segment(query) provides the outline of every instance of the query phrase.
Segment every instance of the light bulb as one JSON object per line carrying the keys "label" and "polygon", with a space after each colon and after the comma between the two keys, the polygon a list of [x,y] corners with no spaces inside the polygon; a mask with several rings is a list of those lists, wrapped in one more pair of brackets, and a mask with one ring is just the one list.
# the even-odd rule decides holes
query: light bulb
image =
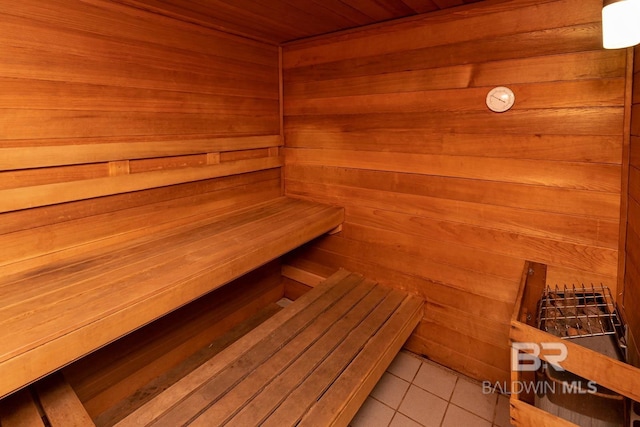
{"label": "light bulb", "polygon": [[605,0],[602,13],[603,25],[603,44],[605,49],[613,49],[630,47],[640,43],[640,0]]}

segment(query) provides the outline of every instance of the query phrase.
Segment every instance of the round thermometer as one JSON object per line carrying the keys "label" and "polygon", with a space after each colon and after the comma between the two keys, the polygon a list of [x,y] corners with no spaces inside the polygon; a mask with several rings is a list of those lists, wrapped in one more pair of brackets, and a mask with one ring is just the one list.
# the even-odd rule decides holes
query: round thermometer
{"label": "round thermometer", "polygon": [[515,96],[512,90],[506,87],[499,86],[493,89],[488,93],[486,99],[486,103],[489,109],[495,112],[504,112],[510,109],[514,105],[515,101]]}

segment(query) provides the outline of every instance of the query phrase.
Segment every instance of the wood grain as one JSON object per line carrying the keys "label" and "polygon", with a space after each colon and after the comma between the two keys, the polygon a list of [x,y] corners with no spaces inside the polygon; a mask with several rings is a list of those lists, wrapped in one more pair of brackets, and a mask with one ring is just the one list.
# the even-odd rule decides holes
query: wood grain
{"label": "wood grain", "polygon": [[[431,299],[450,325],[482,323],[487,316],[502,326],[508,322],[524,260],[533,259],[557,268],[554,278],[609,280],[617,275],[623,163],[627,52],[601,50],[601,4],[594,0],[518,1],[467,4],[459,13],[443,11],[403,21],[286,44],[283,49],[285,92],[285,187],[288,195],[347,206],[343,232],[298,252],[299,261],[360,269],[395,287],[404,279],[415,290]],[[408,343],[409,348],[479,379],[500,380],[509,376],[505,330],[496,327],[447,329],[457,340],[441,339],[445,322],[432,317],[421,324]],[[484,103],[489,88],[506,84],[516,92],[515,107],[503,114],[490,113]],[[475,306],[481,302],[498,308],[499,313],[484,313]],[[630,188],[640,194],[640,182],[631,170]]]}
{"label": "wood grain", "polygon": [[[625,268],[624,277],[624,289],[622,297],[623,308],[628,324],[629,332],[632,337],[631,341],[637,343],[640,339],[640,317],[637,309],[640,299],[640,252],[639,238],[640,234],[640,111],[640,85],[638,80],[640,73],[640,50],[636,47],[633,54],[629,56],[634,58],[633,72],[634,82],[630,101],[632,105],[630,129],[630,145],[628,187],[628,209],[626,213],[626,239],[624,263]],[[630,355],[630,360],[635,361],[637,367],[640,360],[640,355],[638,353]],[[637,351],[637,348],[633,348],[629,351]]]}
{"label": "wood grain", "polygon": [[[44,268],[13,274],[3,274],[3,325],[5,346],[0,365],[4,379],[0,394],[5,395],[26,384],[213,290],[312,239],[334,228],[344,219],[341,209],[281,197],[252,208],[216,216],[201,213],[203,217],[186,222],[180,219],[167,230],[105,247],[104,243],[92,251],[73,252]],[[117,305],[112,297],[119,294]]]}
{"label": "wood grain", "polygon": [[274,0],[266,4],[249,0],[232,1],[228,0],[213,0],[188,6],[179,1],[137,0],[119,0],[119,2],[139,8],[150,10],[163,15],[259,40],[264,40],[275,44],[383,21],[459,6],[465,4],[460,0],[428,0],[424,1],[378,0],[330,0],[320,3],[309,0],[301,0],[294,2],[283,0]]}
{"label": "wood grain", "polygon": [[112,425],[142,405],[183,376],[197,367],[188,363],[190,369],[185,368],[184,360],[194,358],[203,363],[208,357],[202,359],[199,353],[214,353],[221,350],[222,338],[239,323],[269,307],[283,295],[278,262],[273,262],[223,287],[81,360],[64,369],[64,373],[97,425]]}
{"label": "wood grain", "polygon": [[281,160],[277,148],[282,144],[279,108],[279,54],[276,45],[251,40],[115,2],[92,0],[72,4],[56,0],[45,2],[29,0],[9,8],[1,8],[0,39],[7,60],[0,65],[0,106],[4,119],[0,125],[0,191],[2,195],[2,240],[13,249],[0,263],[15,274],[25,269],[43,268],[60,260],[60,251],[75,255],[162,229],[161,213],[151,216],[159,222],[145,223],[135,212],[156,208],[167,214],[183,202],[191,213],[198,206],[220,212],[278,196]]}
{"label": "wood grain", "polygon": [[3,427],[45,427],[43,422],[33,396],[30,389],[23,389],[0,401],[0,422]]}
{"label": "wood grain", "polygon": [[0,205],[0,212],[6,212],[98,197],[190,182],[218,177],[276,168],[281,165],[281,160],[277,157],[233,162],[217,165],[197,167],[189,167],[171,170],[152,171],[133,175],[123,175],[66,182],[3,190],[1,194],[3,201]]}
{"label": "wood grain", "polygon": [[217,357],[209,361],[118,424],[120,427],[153,423],[203,426],[228,422],[239,425],[347,425],[375,385],[423,314],[423,301],[406,293],[381,286],[359,275],[340,270],[264,323]]}
{"label": "wood grain", "polygon": [[84,407],[74,391],[61,373],[56,373],[38,382],[35,386],[40,402],[46,415],[47,419],[52,427],[87,427],[95,425]]}

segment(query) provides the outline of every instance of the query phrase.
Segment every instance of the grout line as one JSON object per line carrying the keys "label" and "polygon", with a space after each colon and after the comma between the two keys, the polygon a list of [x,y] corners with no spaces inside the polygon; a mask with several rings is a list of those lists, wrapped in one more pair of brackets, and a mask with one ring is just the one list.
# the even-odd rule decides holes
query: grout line
{"label": "grout line", "polygon": [[[400,415],[409,419],[422,426],[424,425],[408,415],[399,411],[404,402],[411,387],[414,386],[440,399],[445,400],[447,404],[441,421],[439,426],[442,427],[452,405],[477,417],[485,421],[489,422],[492,427],[497,427],[496,421],[500,393],[494,393],[496,397],[493,408],[493,413],[490,420],[466,408],[451,402],[452,399],[460,380],[466,380],[472,383],[479,383],[477,381],[432,361],[415,355],[411,353],[406,353],[422,362],[421,363],[410,382],[389,371],[385,371],[386,374],[389,374],[398,379],[409,384],[401,399],[397,409],[393,408],[384,402],[372,396],[369,397],[393,411],[393,415],[387,426],[391,425],[394,419]],[[414,383],[415,379],[423,364],[426,364],[440,368],[455,375],[455,381],[449,398],[445,399],[426,390]]]}

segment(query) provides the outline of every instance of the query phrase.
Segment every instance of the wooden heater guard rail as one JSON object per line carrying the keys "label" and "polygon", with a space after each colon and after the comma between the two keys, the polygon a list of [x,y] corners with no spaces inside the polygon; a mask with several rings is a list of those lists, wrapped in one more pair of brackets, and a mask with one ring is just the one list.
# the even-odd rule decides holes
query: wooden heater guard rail
{"label": "wooden heater guard rail", "polygon": [[[640,401],[640,369],[574,343],[569,340],[563,340],[536,327],[537,303],[546,285],[546,265],[527,261],[525,265],[511,322],[510,342],[544,343],[561,343],[567,346],[568,356],[562,363],[563,368],[577,375],[595,382],[635,401]],[[576,424],[567,421],[533,406],[533,396],[528,396],[523,393],[512,393],[510,399],[512,423],[517,426],[557,426],[576,427]],[[516,390],[515,383],[522,381],[533,381],[532,377],[527,376],[525,372],[512,371],[512,381]],[[545,354],[539,356],[545,361]]]}
{"label": "wooden heater guard rail", "polygon": [[15,263],[0,268],[0,397],[7,395],[89,353],[321,235],[340,225],[344,217],[343,209],[284,197],[280,197],[270,201],[224,214],[200,213],[166,225],[156,232],[126,241],[117,237],[110,245],[108,239],[98,248],[89,246],[83,254],[76,250],[54,254],[56,259],[43,266],[31,265],[21,270]]}

